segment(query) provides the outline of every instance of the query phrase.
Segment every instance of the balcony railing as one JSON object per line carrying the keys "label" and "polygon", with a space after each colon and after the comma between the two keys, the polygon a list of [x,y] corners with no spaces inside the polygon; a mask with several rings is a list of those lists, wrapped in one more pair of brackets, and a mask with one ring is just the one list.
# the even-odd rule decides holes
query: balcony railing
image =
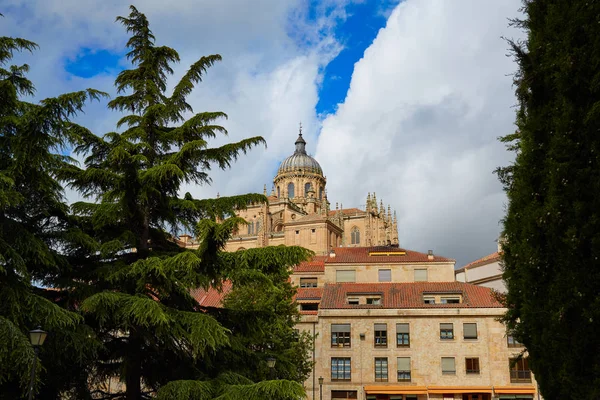
{"label": "balcony railing", "polygon": [[531,371],[529,370],[511,370],[510,372],[510,376],[511,382],[531,382]]}

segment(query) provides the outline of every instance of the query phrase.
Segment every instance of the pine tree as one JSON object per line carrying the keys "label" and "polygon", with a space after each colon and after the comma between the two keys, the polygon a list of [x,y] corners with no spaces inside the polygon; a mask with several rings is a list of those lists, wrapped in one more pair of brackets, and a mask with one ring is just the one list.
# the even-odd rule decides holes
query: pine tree
{"label": "pine tree", "polygon": [[511,43],[519,68],[515,81],[519,106],[517,114],[517,132],[502,139],[517,153],[515,164],[498,170],[509,197],[509,207],[504,222],[504,276],[508,290],[505,303],[509,309],[505,317],[508,326],[526,347],[531,367],[538,381],[542,395],[547,399],[581,398],[586,399],[600,398],[600,197],[600,19],[600,2],[585,0],[530,0],[524,2],[524,19],[514,23],[528,33],[528,39],[522,43]]}
{"label": "pine tree", "polygon": [[[256,146],[265,143],[263,138],[255,137],[213,148],[208,147],[208,140],[228,133],[216,121],[227,116],[221,112],[206,112],[195,114],[187,120],[183,116],[193,111],[186,98],[208,69],[222,58],[218,55],[204,56],[193,64],[167,96],[167,79],[173,72],[171,64],[179,61],[179,54],[169,47],[157,46],[146,17],[132,6],[130,16],[116,18],[130,33],[128,57],[134,68],[120,72],[115,82],[119,95],[108,103],[110,109],[128,113],[117,124],[125,130],[98,137],[85,130],[79,130],[80,144],[75,151],[87,155],[84,169],[73,166],[61,175],[70,185],[94,201],[74,203],[72,208],[81,226],[96,242],[95,248],[83,247],[71,254],[72,274],[61,284],[69,287],[72,302],[76,302],[104,345],[95,367],[94,381],[100,383],[117,375],[125,385],[124,399],[133,400],[146,398],[161,388],[161,395],[171,399],[212,398],[218,395],[239,398],[297,398],[304,391],[299,383],[286,381],[252,383],[250,379],[234,373],[211,376],[199,370],[183,371],[179,366],[202,362],[230,343],[230,331],[200,307],[189,291],[198,287],[217,287],[229,276],[239,274],[245,269],[259,280],[260,272],[248,264],[243,252],[232,254],[224,253],[223,248],[232,231],[246,222],[235,215],[235,210],[266,200],[263,195],[252,194],[214,199],[194,199],[189,193],[179,198],[181,184],[210,184],[209,170],[215,165],[225,170],[241,154]],[[291,247],[277,250],[258,250],[255,255],[257,261],[274,262],[281,266],[292,266],[309,256],[306,249]],[[197,250],[180,248],[173,240],[173,235],[180,229],[192,230],[201,241]],[[156,370],[158,365],[164,372],[181,371],[169,377],[175,381],[166,384]],[[98,390],[94,395],[111,397],[115,395]]]}
{"label": "pine tree", "polygon": [[[55,274],[66,266],[66,258],[61,249],[76,244],[86,236],[73,227],[63,197],[63,191],[55,176],[58,171],[69,164],[69,158],[61,155],[60,150],[72,140],[74,129],[83,129],[69,120],[81,111],[87,99],[97,99],[104,94],[90,89],[43,100],[36,104],[22,100],[34,93],[34,84],[25,76],[29,69],[28,65],[9,65],[15,52],[35,51],[37,44],[20,38],[0,37],[0,355],[0,398],[19,398],[26,395],[35,354],[29,342],[28,331],[40,326],[50,333],[40,353],[41,361],[35,390],[38,391],[40,380],[47,383],[48,377],[57,372],[75,369],[84,369],[95,347],[78,314],[60,307],[54,300],[58,293],[35,286],[31,282],[46,283],[49,276]],[[74,387],[73,379],[64,379],[44,388],[46,395]]]}

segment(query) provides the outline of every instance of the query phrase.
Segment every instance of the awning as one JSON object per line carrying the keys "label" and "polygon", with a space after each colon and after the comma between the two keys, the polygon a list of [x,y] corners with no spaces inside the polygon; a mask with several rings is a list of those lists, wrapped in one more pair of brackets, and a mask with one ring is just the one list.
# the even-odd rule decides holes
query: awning
{"label": "awning", "polygon": [[412,386],[390,385],[370,385],[364,387],[366,394],[408,394],[406,395],[415,394],[427,394],[427,388],[419,386]]}
{"label": "awning", "polygon": [[454,393],[454,394],[477,393],[485,393],[492,394],[492,387],[488,386],[428,386],[427,388],[429,394],[449,394]]}
{"label": "awning", "polygon": [[535,387],[531,386],[524,386],[520,387],[516,386],[494,386],[494,390],[496,394],[530,394],[532,395],[536,393]]}

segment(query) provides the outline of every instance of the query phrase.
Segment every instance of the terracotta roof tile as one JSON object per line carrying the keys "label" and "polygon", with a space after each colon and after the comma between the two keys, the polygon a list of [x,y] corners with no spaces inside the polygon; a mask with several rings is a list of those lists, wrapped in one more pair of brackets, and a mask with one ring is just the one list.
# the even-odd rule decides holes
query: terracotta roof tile
{"label": "terracotta roof tile", "polygon": [[495,253],[490,254],[472,262],[456,270],[456,272],[460,272],[464,271],[464,270],[492,263],[500,260],[501,256],[502,255],[498,252],[493,252]]}
{"label": "terracotta roof tile", "polygon": [[220,291],[210,287],[207,291],[201,288],[191,290],[191,294],[202,307],[221,307],[224,299],[232,290],[232,283],[228,281],[223,282],[222,290]]}
{"label": "terracotta roof tile", "polygon": [[327,256],[313,256],[312,260],[303,262],[298,265],[294,268],[294,273],[313,272],[324,272],[324,267]]}
{"label": "terracotta roof tile", "polygon": [[298,288],[295,296],[295,300],[299,301],[306,300],[319,300],[322,298],[323,288]]}
{"label": "terracotta roof tile", "polygon": [[[343,247],[335,248],[335,257],[328,256],[326,263],[358,263],[362,264],[371,263],[395,263],[434,262],[455,262],[455,260],[448,258],[436,255],[430,260],[427,254],[390,246],[377,246],[373,247]],[[372,252],[386,253],[398,253],[403,252],[406,254],[388,255],[368,255]]]}
{"label": "terracotta roof tile", "polygon": [[[341,210],[342,212],[345,216],[358,214],[359,215],[365,214],[367,213],[363,210],[356,208],[346,208],[348,209],[343,209]],[[340,210],[330,210],[329,212],[329,216],[334,216]]]}
{"label": "terracotta roof tile", "polygon": [[[369,308],[378,309],[434,308],[502,308],[503,306],[494,299],[492,289],[460,282],[406,282],[404,283],[350,283],[326,284],[323,290],[323,294],[319,309],[354,309]],[[423,304],[423,293],[461,293],[464,301],[459,304]],[[347,304],[347,295],[353,293],[377,293],[382,295],[382,305],[353,305]]]}

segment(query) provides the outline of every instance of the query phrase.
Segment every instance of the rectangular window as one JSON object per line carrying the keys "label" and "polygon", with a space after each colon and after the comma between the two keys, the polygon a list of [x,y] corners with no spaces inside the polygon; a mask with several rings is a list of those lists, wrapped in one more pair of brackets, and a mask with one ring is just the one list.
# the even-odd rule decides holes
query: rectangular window
{"label": "rectangular window", "polygon": [[460,302],[460,297],[442,297],[440,300],[441,304],[459,304]]}
{"label": "rectangular window", "polygon": [[366,298],[366,304],[371,305],[381,305],[381,298],[379,297],[368,297],[370,298]]}
{"label": "rectangular window", "polygon": [[454,339],[453,330],[453,324],[451,323],[441,323],[440,326],[440,339],[445,340],[452,340]]}
{"label": "rectangular window", "polygon": [[511,383],[527,382],[531,382],[531,371],[530,371],[527,358],[521,358],[519,359],[513,358],[509,360],[510,371],[510,375]]}
{"label": "rectangular window", "polygon": [[331,398],[334,399],[357,399],[357,391],[332,390],[334,391],[331,391]]}
{"label": "rectangular window", "polygon": [[464,339],[476,339],[478,338],[477,331],[477,324],[475,323],[464,323],[463,326],[463,333]]}
{"label": "rectangular window", "polygon": [[435,297],[427,296],[425,297],[424,298],[424,304],[435,304]]}
{"label": "rectangular window", "polygon": [[378,382],[387,382],[388,380],[388,362],[387,358],[375,358],[375,381]]}
{"label": "rectangular window", "polygon": [[442,357],[441,362],[442,370],[442,374],[447,375],[453,375],[456,373],[455,362],[455,358],[453,357]]}
{"label": "rectangular window", "polygon": [[465,365],[466,373],[469,374],[480,374],[480,371],[479,358],[465,358]]}
{"label": "rectangular window", "polygon": [[300,309],[303,311],[318,311],[318,303],[301,303],[300,305]]}
{"label": "rectangular window", "polygon": [[411,359],[408,357],[398,357],[397,360],[398,367],[397,368],[397,382],[411,382]]}
{"label": "rectangular window", "polygon": [[331,324],[331,347],[351,347],[351,324]]}
{"label": "rectangular window", "polygon": [[391,282],[391,269],[379,269],[378,272],[379,282]]}
{"label": "rectangular window", "polygon": [[414,280],[415,282],[422,281],[428,281],[428,278],[427,269],[415,269],[414,272]]}
{"label": "rectangular window", "polygon": [[407,323],[398,323],[400,324],[396,324],[397,338],[397,346],[400,347],[410,347],[410,335],[409,324]]}
{"label": "rectangular window", "polygon": [[339,283],[350,282],[354,282],[356,281],[355,270],[337,270],[336,273],[336,282]]}
{"label": "rectangular window", "polygon": [[348,298],[348,304],[353,305],[359,305],[359,299],[357,298]]}
{"label": "rectangular window", "polygon": [[374,325],[374,343],[375,347],[387,347],[387,326],[385,323],[381,324],[382,323],[377,323],[375,324]]}
{"label": "rectangular window", "polygon": [[515,336],[509,335],[507,337],[507,344],[509,348],[522,347],[524,346],[514,337]]}
{"label": "rectangular window", "polygon": [[331,358],[331,381],[351,381],[351,358],[347,357],[342,358]]}
{"label": "rectangular window", "polygon": [[300,278],[300,287],[303,288],[315,288],[317,287],[318,279],[316,278]]}

